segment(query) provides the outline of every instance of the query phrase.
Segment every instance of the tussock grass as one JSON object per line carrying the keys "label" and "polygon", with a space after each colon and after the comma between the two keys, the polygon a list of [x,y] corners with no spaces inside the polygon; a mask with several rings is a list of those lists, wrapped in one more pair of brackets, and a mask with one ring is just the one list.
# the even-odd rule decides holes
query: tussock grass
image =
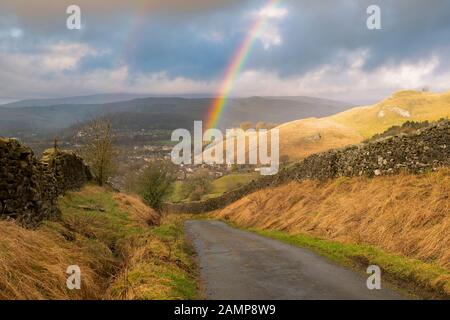
{"label": "tussock grass", "polygon": [[[98,299],[104,285],[98,279],[97,274],[104,274],[109,272],[103,268],[107,260],[108,267],[112,261],[112,257],[107,247],[99,243],[93,243],[83,239],[76,239],[69,243],[63,236],[64,229],[60,229],[43,227],[36,231],[32,231],[24,229],[12,222],[0,222],[0,299]],[[69,291],[66,286],[66,267],[74,264],[79,265],[82,271],[82,290]],[[91,253],[97,252],[98,257],[82,252],[82,248],[88,246]]]}
{"label": "tussock grass", "polygon": [[[46,221],[36,230],[24,229],[12,222],[0,221],[0,299],[90,299],[129,298],[133,295],[122,294],[115,282],[135,259],[139,260],[139,268],[148,276],[140,279],[141,287],[150,290],[159,287],[159,294],[140,296],[142,298],[165,298],[175,296],[185,297],[193,294],[185,282],[193,283],[195,293],[195,279],[188,275],[191,269],[177,269],[165,260],[164,250],[171,250],[177,253],[173,257],[183,257],[184,266],[191,265],[187,257],[183,256],[185,249],[181,240],[177,243],[163,242],[157,230],[166,226],[158,227],[160,216],[135,197],[113,192],[106,189],[93,186],[88,186],[79,192],[70,192],[60,199],[59,205],[62,212],[62,219],[58,221]],[[82,290],[69,290],[66,286],[67,275],[66,270],[69,265],[78,265],[81,270]],[[156,261],[152,258],[154,254],[160,254],[162,259]],[[115,289],[116,295],[110,295],[112,285]]]}
{"label": "tussock grass", "polygon": [[[384,268],[401,279],[413,279],[414,284],[446,294],[450,294],[450,169],[443,169],[439,171],[420,175],[402,175],[389,177],[365,178],[341,178],[326,182],[308,181],[287,184],[276,188],[262,190],[246,197],[222,210],[212,213],[214,217],[223,219],[247,228],[254,228],[259,230],[280,231],[287,235],[299,235],[331,241],[337,246],[342,244],[374,247],[393,257],[383,259],[381,253],[373,255],[367,253],[355,255],[366,258],[369,263],[376,261],[381,263],[380,267]],[[332,251],[333,246],[329,246],[326,251]],[[339,247],[340,254],[347,254]]]}
{"label": "tussock grass", "polygon": [[113,299],[131,299],[135,300],[158,299],[170,300],[181,299],[197,299],[197,293],[196,270],[192,256],[194,255],[193,249],[185,242],[183,224],[186,218],[182,216],[169,215],[164,218],[161,226],[152,229],[147,238],[141,238],[137,246],[138,248],[127,260],[122,272],[115,280],[110,289],[109,297]]}
{"label": "tussock grass", "polygon": [[[112,193],[96,187],[88,187],[80,192],[68,193],[59,203],[62,213],[62,221],[46,221],[36,230],[30,230],[24,229],[12,222],[0,221],[0,232],[2,236],[0,240],[0,299],[100,299],[108,284],[108,279],[120,268],[120,256],[124,254],[119,243],[128,228],[127,226],[121,226],[122,222],[131,223],[124,213],[118,211],[112,198]],[[81,268],[82,290],[68,290],[66,284],[67,275],[66,270],[69,265],[77,265]],[[106,212],[81,210],[78,206],[90,206],[97,208],[102,208]]]}

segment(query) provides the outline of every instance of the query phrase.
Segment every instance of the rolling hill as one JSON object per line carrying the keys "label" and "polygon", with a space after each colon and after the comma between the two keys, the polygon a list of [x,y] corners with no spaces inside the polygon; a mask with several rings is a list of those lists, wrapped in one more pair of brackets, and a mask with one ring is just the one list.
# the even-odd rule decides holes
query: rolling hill
{"label": "rolling hill", "polygon": [[[395,125],[401,125],[407,121],[433,121],[450,117],[450,91],[445,93],[433,93],[413,91],[401,91],[374,105],[353,108],[328,117],[318,118],[306,118],[285,123],[277,127],[280,133],[280,157],[286,157],[291,161],[300,160],[312,154],[332,149],[360,143],[376,134],[381,133]],[[205,153],[203,158],[208,157],[209,153]]]}
{"label": "rolling hill", "polygon": [[280,131],[280,154],[289,156],[291,160],[299,160],[311,154],[327,150],[361,142],[375,134],[380,133],[395,125],[400,125],[407,121],[433,121],[450,117],[450,92],[442,93],[433,93],[413,91],[401,91],[382,101],[371,106],[359,107],[348,110],[329,117],[304,119],[286,123],[278,127]]}
{"label": "rolling hill", "polygon": [[134,99],[143,98],[148,97],[144,95],[132,94],[123,94],[119,93],[117,94],[101,94],[84,96],[66,97],[62,98],[42,99],[30,99],[22,100],[6,103],[2,107],[11,108],[34,107],[42,107],[59,105],[96,104],[101,104],[117,102],[133,100]]}

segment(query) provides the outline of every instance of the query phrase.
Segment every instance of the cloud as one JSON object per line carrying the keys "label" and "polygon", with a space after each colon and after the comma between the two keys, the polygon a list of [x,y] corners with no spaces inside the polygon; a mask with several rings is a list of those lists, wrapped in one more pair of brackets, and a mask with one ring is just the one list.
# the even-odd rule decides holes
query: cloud
{"label": "cloud", "polygon": [[253,19],[265,19],[265,25],[259,33],[257,37],[263,44],[265,50],[267,50],[274,46],[280,46],[282,43],[282,36],[279,29],[278,25],[279,21],[286,17],[288,13],[287,9],[283,7],[272,5],[268,5],[255,12],[252,16]]}
{"label": "cloud", "polygon": [[23,35],[23,31],[19,28],[13,28],[15,27],[5,30],[0,30],[0,39],[17,39],[22,37]]}
{"label": "cloud", "polygon": [[82,58],[89,56],[96,56],[100,54],[98,51],[92,48],[85,44],[75,43],[58,43],[60,44],[53,45],[48,48],[45,53],[31,60],[38,60],[38,64],[47,71],[52,72],[74,70],[77,66]]}
{"label": "cloud", "polygon": [[224,40],[224,34],[220,33],[222,32],[214,31],[208,31],[210,32],[205,32],[200,34],[200,37],[205,40],[209,42],[218,43],[222,43]]}
{"label": "cloud", "polygon": [[61,43],[39,53],[26,54],[20,53],[2,53],[0,57],[0,96],[10,96],[23,98],[61,96],[85,94],[125,92],[151,94],[182,94],[212,92],[216,84],[201,82],[182,77],[170,77],[166,72],[150,73],[131,73],[129,68],[125,65],[112,69],[93,70],[81,73],[73,72],[82,59],[90,55],[97,55],[102,54],[83,44],[73,43]]}
{"label": "cloud", "polygon": [[73,70],[77,67],[82,58],[89,56],[96,56],[101,54],[101,53],[85,44],[79,43],[67,43],[61,42],[43,47],[37,52],[27,53],[13,53],[3,52],[0,61],[2,68],[11,69],[21,72],[35,74],[47,74],[55,72],[61,72]]}
{"label": "cloud", "polygon": [[[440,59],[434,55],[415,62],[405,62],[401,64],[386,65],[370,70],[365,70],[364,65],[370,54],[368,49],[345,53],[346,60],[339,65],[331,64],[322,65],[305,74],[288,77],[282,77],[274,72],[259,70],[247,70],[239,75],[236,80],[233,92],[233,96],[255,96],[282,95],[289,96],[306,95],[322,97],[363,104],[373,102],[398,90],[420,88],[430,85],[432,90],[441,91],[450,89],[450,72],[439,73]],[[27,97],[39,97],[51,88],[53,93],[59,93],[63,96],[83,94],[125,92],[158,95],[204,94],[214,92],[220,83],[220,79],[210,81],[196,80],[180,76],[174,78],[165,72],[147,73],[133,73],[126,65],[108,70],[95,70],[81,74],[73,73],[65,74],[54,71],[72,69],[85,55],[99,54],[83,44],[62,44],[39,56],[8,55],[0,60],[0,96],[15,96],[26,93]],[[76,52],[72,60],[66,60],[69,52]],[[49,63],[51,57],[60,62]],[[5,64],[10,65],[9,74]],[[44,83],[40,79],[46,79]]]}
{"label": "cloud", "polygon": [[282,18],[286,16],[288,12],[289,11],[285,8],[277,6],[269,5],[270,6],[266,6],[259,10],[258,15],[263,17],[272,18]]}
{"label": "cloud", "polygon": [[408,89],[420,89],[429,85],[433,91],[448,91],[450,87],[450,71],[439,72],[440,62],[439,58],[435,56],[426,57],[422,60],[414,62],[404,62],[400,64],[393,64],[385,65],[369,70],[364,70],[364,62],[370,54],[365,50],[348,53],[349,59],[340,65],[326,64],[304,74],[290,77],[281,77],[277,73],[255,70],[248,70],[241,75],[235,85],[235,95],[243,95],[268,96],[272,91],[280,95],[292,96],[301,95],[307,95],[340,100],[363,104],[374,102],[396,91]]}
{"label": "cloud", "polygon": [[274,26],[267,26],[258,34],[257,38],[261,41],[263,45],[265,50],[267,50],[274,46],[280,46],[282,43],[282,36],[281,36],[278,28]]}

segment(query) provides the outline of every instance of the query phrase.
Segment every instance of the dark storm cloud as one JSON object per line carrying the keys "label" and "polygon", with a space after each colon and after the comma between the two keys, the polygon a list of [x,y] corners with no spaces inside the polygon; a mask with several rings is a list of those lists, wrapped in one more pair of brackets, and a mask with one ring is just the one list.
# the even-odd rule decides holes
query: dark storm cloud
{"label": "dark storm cloud", "polygon": [[[263,1],[243,1],[239,7],[233,5],[235,1],[210,1],[202,0],[180,1],[133,1],[126,5],[121,1],[75,1],[81,6],[85,28],[80,33],[66,30],[64,8],[74,1],[5,1],[3,5],[10,10],[14,10],[18,21],[28,20],[41,25],[53,20],[45,32],[33,34],[34,39],[83,41],[115,51],[111,58],[126,59],[132,68],[147,71],[166,70],[174,74],[197,77],[215,75],[224,66],[245,34],[247,26],[239,20],[242,14],[252,5],[257,8],[267,2]],[[287,75],[306,71],[324,63],[336,63],[338,52],[369,48],[371,53],[366,65],[369,69],[388,62],[394,63],[407,59],[420,59],[434,51],[438,52],[450,43],[450,24],[447,17],[450,10],[450,0],[418,0],[338,1],[286,0],[281,4],[288,8],[289,14],[279,27],[284,44],[271,50],[255,50],[248,66],[275,70]],[[382,30],[372,31],[366,28],[366,8],[375,2],[382,10]],[[215,29],[225,37],[224,42],[218,43],[205,41],[201,35]],[[241,24],[242,29],[230,32],[237,24]],[[28,35],[40,29],[26,29]],[[147,6],[147,12],[134,12]],[[99,67],[109,64],[102,61]],[[92,62],[85,66],[93,67]],[[21,25],[26,28],[27,22]]]}
{"label": "dark storm cloud", "polygon": [[[339,63],[337,53],[361,49],[370,49],[370,54],[365,67],[371,69],[386,63],[394,64],[406,60],[415,60],[422,59],[433,53],[440,53],[450,45],[450,23],[447,16],[450,11],[450,1],[444,0],[436,0],[428,1],[418,0],[338,1],[293,1],[285,2],[290,9],[290,16],[282,26],[282,33],[286,44],[271,54],[263,51],[258,51],[252,64],[256,67],[265,67],[269,66],[285,74],[293,74],[306,71],[325,63]],[[382,30],[368,30],[366,26],[366,8],[373,3],[381,7]]]}
{"label": "dark storm cloud", "polygon": [[163,11],[167,12],[178,13],[203,12],[211,10],[215,10],[246,2],[246,0],[129,0],[127,1],[119,0],[37,0],[33,1],[25,0],[2,0],[2,6],[3,10],[8,10],[28,19],[38,20],[43,18],[50,19],[64,11],[70,5],[77,5],[88,11],[99,15],[103,14],[107,15],[118,12],[131,11],[142,13],[142,10],[159,12]]}

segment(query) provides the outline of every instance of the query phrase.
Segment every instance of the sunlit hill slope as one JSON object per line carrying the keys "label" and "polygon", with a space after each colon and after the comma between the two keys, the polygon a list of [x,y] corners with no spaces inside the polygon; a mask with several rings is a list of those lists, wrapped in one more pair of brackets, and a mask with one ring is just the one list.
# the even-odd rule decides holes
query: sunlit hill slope
{"label": "sunlit hill slope", "polygon": [[280,155],[286,155],[292,160],[299,160],[311,154],[360,142],[395,125],[400,125],[407,121],[432,121],[450,117],[450,92],[438,94],[434,93],[413,91],[401,91],[383,101],[371,106],[359,107],[325,118],[315,118],[303,119],[287,123],[278,127],[280,131]]}

